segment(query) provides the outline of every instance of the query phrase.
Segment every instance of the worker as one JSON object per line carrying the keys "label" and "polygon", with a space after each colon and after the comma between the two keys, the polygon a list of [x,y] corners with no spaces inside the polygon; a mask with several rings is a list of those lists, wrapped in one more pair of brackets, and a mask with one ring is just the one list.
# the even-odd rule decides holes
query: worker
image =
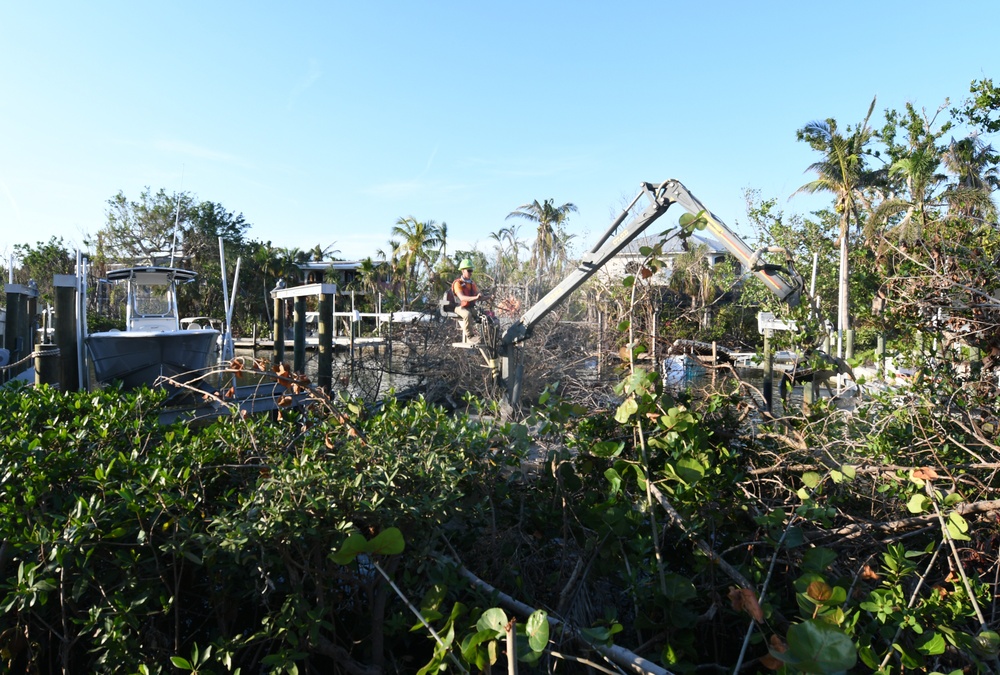
{"label": "worker", "polygon": [[473,268],[472,261],[467,258],[462,260],[459,266],[461,276],[452,283],[452,291],[456,299],[457,305],[454,311],[460,318],[464,339],[467,343],[476,344],[480,341],[480,337],[472,332],[473,322],[478,321],[478,311],[474,303],[480,299],[481,294],[472,278]]}

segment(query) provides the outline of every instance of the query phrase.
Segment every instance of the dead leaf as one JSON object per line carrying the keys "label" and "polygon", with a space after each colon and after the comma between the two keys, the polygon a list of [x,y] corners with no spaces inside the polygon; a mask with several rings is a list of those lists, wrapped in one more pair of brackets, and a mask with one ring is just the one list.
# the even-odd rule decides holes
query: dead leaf
{"label": "dead leaf", "polygon": [[732,587],[728,594],[733,609],[738,612],[742,611],[748,614],[758,623],[762,623],[764,619],[762,610],[757,599],[755,592],[750,589],[736,587]]}
{"label": "dead leaf", "polygon": [[292,374],[285,363],[281,363],[272,367],[272,371],[277,375],[277,380],[278,384],[286,389],[290,388],[293,382]]}
{"label": "dead leaf", "polygon": [[293,404],[293,397],[285,395],[279,398],[277,402],[277,407],[287,407]]}
{"label": "dead leaf", "polygon": [[807,595],[814,600],[821,602],[828,600],[832,595],[832,589],[828,584],[822,581],[813,581],[808,586],[806,592]]}
{"label": "dead leaf", "polygon": [[878,581],[881,577],[867,564],[862,567],[860,574],[860,576],[863,580],[870,581]]}
{"label": "dead leaf", "polygon": [[914,470],[913,473],[913,478],[929,481],[939,478],[939,476],[933,468],[928,467]]}
{"label": "dead leaf", "polygon": [[[771,670],[779,670],[784,664],[781,660],[769,653],[760,658],[760,664]],[[785,653],[787,650],[787,646],[782,638],[777,635],[772,634],[770,638],[770,652]]]}
{"label": "dead leaf", "polygon": [[762,666],[770,670],[776,671],[782,667],[784,663],[775,657],[769,654],[768,654],[761,657],[759,661]]}

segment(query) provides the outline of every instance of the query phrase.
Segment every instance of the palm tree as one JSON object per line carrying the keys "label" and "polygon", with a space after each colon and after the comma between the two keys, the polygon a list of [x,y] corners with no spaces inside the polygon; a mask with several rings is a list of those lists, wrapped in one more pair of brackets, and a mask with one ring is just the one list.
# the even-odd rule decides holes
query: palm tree
{"label": "palm tree", "polygon": [[447,258],[447,246],[448,228],[447,223],[443,222],[438,228],[440,251],[441,260]]}
{"label": "palm tree", "polygon": [[903,218],[894,229],[902,238],[913,240],[920,238],[925,230],[935,206],[933,195],[934,188],[945,180],[945,176],[936,172],[941,162],[941,156],[938,149],[931,141],[912,150],[909,155],[901,158],[892,164],[888,172],[889,177],[897,176],[904,182],[906,196],[892,196],[884,200],[872,214],[865,226],[866,239],[871,241],[879,227],[895,214],[904,213]]}
{"label": "palm tree", "polygon": [[[401,259],[402,245],[398,240],[390,240],[388,250],[378,249],[375,254],[388,264],[389,291],[394,294],[398,294],[401,280],[405,281],[404,276],[404,267]],[[405,295],[405,282],[403,285]]]}
{"label": "palm tree", "polygon": [[[553,206],[553,199],[548,199],[541,203],[535,200],[531,203],[522,205],[508,215],[507,219],[516,217],[526,219],[537,224],[537,232],[535,241],[531,249],[531,263],[537,271],[536,278],[543,272],[548,270],[559,257],[562,241],[562,225],[567,220],[569,213],[577,211],[577,207],[571,203],[566,203],[558,207]],[[565,255],[564,248],[561,253]]]}
{"label": "palm tree", "polygon": [[848,137],[841,134],[834,119],[810,122],[797,132],[797,139],[808,142],[813,149],[823,154],[823,159],[810,165],[807,170],[818,174],[818,178],[800,187],[795,194],[801,193],[831,192],[835,198],[835,210],[840,216],[839,242],[840,248],[838,335],[837,355],[842,357],[843,333],[849,326],[848,285],[848,246],[849,228],[852,216],[856,225],[861,223],[859,203],[862,189],[872,182],[873,174],[865,169],[863,157],[865,149],[874,134],[868,124],[876,102],[874,97],[864,122],[852,131],[848,126]]}
{"label": "palm tree", "polygon": [[340,249],[333,249],[333,243],[324,247],[320,244],[316,244],[309,252],[312,262],[322,262],[329,256],[340,253]]}
{"label": "palm tree", "polygon": [[951,212],[955,215],[971,218],[992,219],[997,217],[997,209],[991,197],[993,191],[1000,189],[1000,173],[997,166],[998,156],[992,146],[986,144],[976,136],[971,136],[959,141],[952,140],[942,157],[945,167],[956,179],[945,188],[944,196],[949,202]]}
{"label": "palm tree", "polygon": [[404,265],[405,274],[404,289],[404,307],[409,305],[409,289],[411,285],[416,286],[416,279],[422,262],[427,269],[431,268],[430,252],[436,249],[441,243],[441,234],[440,229],[433,220],[422,222],[417,221],[413,216],[399,218],[390,234],[401,239],[400,248]]}
{"label": "palm tree", "polygon": [[515,224],[507,227],[500,228],[497,232],[490,233],[490,237],[496,242],[495,248],[496,254],[496,275],[498,280],[505,279],[509,273],[514,271],[518,266],[520,250],[529,248],[518,237],[519,225]]}

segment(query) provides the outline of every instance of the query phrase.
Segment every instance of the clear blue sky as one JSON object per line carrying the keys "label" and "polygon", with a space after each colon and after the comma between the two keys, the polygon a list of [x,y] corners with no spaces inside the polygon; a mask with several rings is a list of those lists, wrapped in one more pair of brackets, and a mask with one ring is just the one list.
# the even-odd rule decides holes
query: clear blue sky
{"label": "clear blue sky", "polygon": [[144,187],[186,192],[245,216],[253,239],[299,248],[333,244],[343,258],[361,258],[387,247],[391,226],[402,216],[448,223],[450,248],[489,247],[489,233],[504,227],[507,213],[534,199],[578,205],[568,225],[580,248],[599,234],[641,181],[680,180],[725,222],[745,232],[744,188],[756,188],[791,212],[806,213],[823,203],[812,197],[787,198],[811,177],[803,172],[816,157],[794,134],[805,122],[834,116],[842,125],[861,121],[873,96],[878,95],[876,122],[885,108],[901,109],[909,101],[932,112],[949,97],[954,105],[966,97],[971,79],[1000,78],[1000,57],[993,37],[1000,26],[1000,2],[846,1],[835,3],[771,2],[448,2],[19,2],[0,1],[0,254],[59,235],[75,246],[105,223],[106,201],[120,190],[134,200]]}

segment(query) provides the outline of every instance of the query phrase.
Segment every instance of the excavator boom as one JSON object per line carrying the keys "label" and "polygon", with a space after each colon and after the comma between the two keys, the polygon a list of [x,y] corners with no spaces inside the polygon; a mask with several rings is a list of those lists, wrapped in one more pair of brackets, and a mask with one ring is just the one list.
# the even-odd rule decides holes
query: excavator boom
{"label": "excavator boom", "polygon": [[[507,329],[500,338],[500,347],[502,352],[509,346],[527,339],[537,323],[639,236],[673,204],[678,203],[690,213],[704,219],[705,229],[717,238],[739,261],[744,267],[752,272],[781,300],[791,305],[798,305],[803,285],[801,277],[791,268],[761,262],[762,251],[754,252],[717,217],[702,205],[679,181],[669,180],[659,184],[642,183],[639,192],[628,206],[616,217],[607,230],[590,251],[583,255],[577,267],[554,288],[524,313],[521,318]],[[645,196],[648,200],[646,208],[629,220],[637,204]]]}

